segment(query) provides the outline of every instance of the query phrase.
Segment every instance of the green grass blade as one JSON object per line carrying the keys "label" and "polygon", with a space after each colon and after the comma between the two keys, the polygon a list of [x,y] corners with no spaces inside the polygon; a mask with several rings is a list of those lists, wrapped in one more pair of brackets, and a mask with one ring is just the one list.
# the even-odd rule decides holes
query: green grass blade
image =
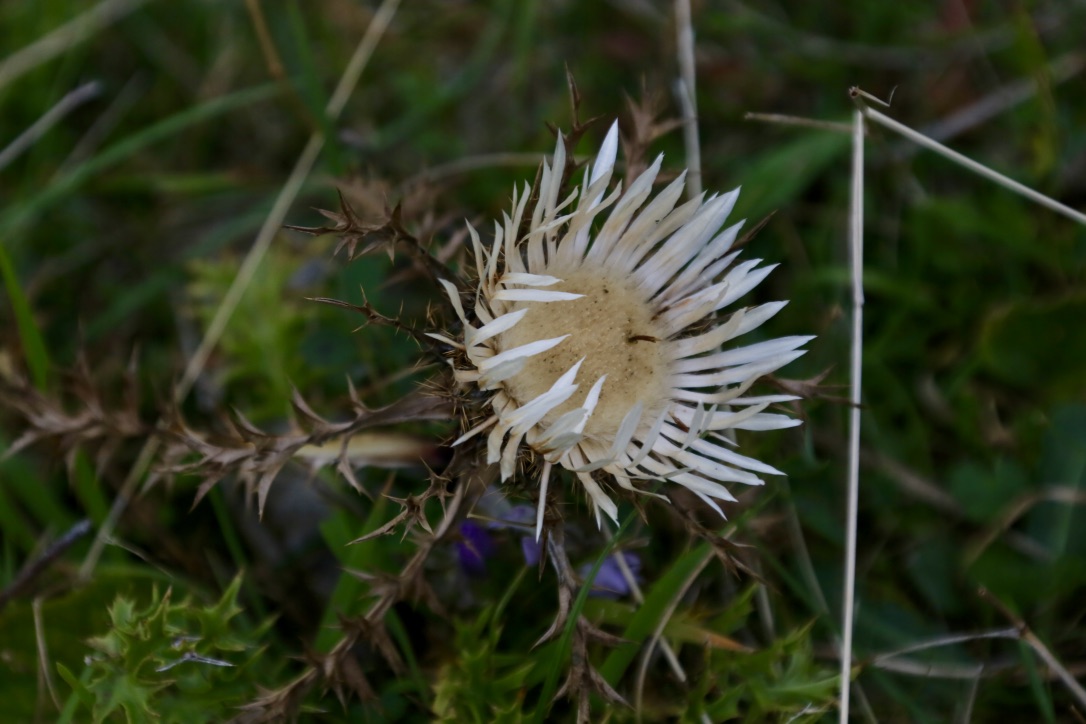
{"label": "green grass blade", "polygon": [[1049,691],[1039,672],[1036,662],[1036,655],[1030,646],[1025,641],[1019,641],[1019,648],[1020,654],[1025,667],[1031,691],[1046,724],[1054,724],[1056,720],[1053,702]]}
{"label": "green grass blade", "polygon": [[[336,511],[320,525],[321,532],[329,547],[339,560],[343,569],[370,570],[376,568],[381,539],[373,539],[349,546],[349,542],[358,536],[355,526],[355,518],[347,512]],[[340,634],[338,627],[338,615],[352,609],[365,591],[366,583],[351,575],[341,574],[324,613],[314,645],[315,651],[324,652],[331,650]],[[374,506],[361,529],[367,531],[374,530],[383,523],[388,506],[388,499],[382,495],[376,498]]]}
{"label": "green grass blade", "polygon": [[178,113],[134,134],[106,149],[96,157],[78,166],[33,198],[0,215],[0,229],[19,229],[68,196],[97,174],[123,161],[137,152],[160,141],[173,137],[185,129],[237,109],[246,107],[270,98],[277,94],[278,86],[268,84],[235,92]]}
{"label": "green grass blade", "polygon": [[307,12],[301,9],[299,2],[295,1],[285,4],[287,24],[291,37],[291,47],[300,66],[299,71],[300,77],[296,87],[314,121],[318,124],[326,142],[321,155],[327,165],[327,171],[336,176],[341,176],[346,172],[344,159],[348,157],[341,145],[333,123],[325,111],[328,104],[328,93],[323,89],[314,50],[314,45],[306,31],[305,19]]}
{"label": "green grass blade", "polygon": [[[64,529],[74,524],[76,517],[64,507],[47,479],[41,478],[31,466],[16,456],[3,462],[0,466],[0,482],[6,489],[30,515],[33,522],[43,527],[51,526],[56,530]],[[6,441],[0,438],[0,450],[6,448]]]}
{"label": "green grass blade", "polygon": [[21,342],[28,367],[35,385],[40,390],[47,389],[49,381],[49,358],[43,338],[34,319],[30,306],[17,277],[11,259],[2,243],[0,243],[0,274],[12,305]]}
{"label": "green grass blade", "polygon": [[73,486],[76,494],[83,506],[88,518],[97,526],[101,525],[108,516],[110,505],[102,491],[102,487],[94,470],[83,452],[76,452]]}
{"label": "green grass blade", "polygon": [[704,564],[705,558],[711,554],[709,543],[703,543],[680,557],[659,579],[647,594],[644,603],[634,615],[622,636],[628,642],[622,644],[612,651],[600,669],[601,674],[613,687],[620,680],[639,650],[643,641],[652,634],[669,608],[676,591],[680,589],[680,584],[690,576],[693,571]]}
{"label": "green grass blade", "polygon": [[412,686],[422,701],[429,702],[431,698],[431,689],[421,669],[406,628],[394,609],[390,609],[385,616],[385,622],[390,634],[397,644],[404,657],[408,670],[405,682]]}
{"label": "green grass blade", "polygon": [[5,485],[0,484],[0,526],[3,530],[5,542],[14,544],[24,553],[30,552],[35,546],[36,540],[33,532],[8,495]]}

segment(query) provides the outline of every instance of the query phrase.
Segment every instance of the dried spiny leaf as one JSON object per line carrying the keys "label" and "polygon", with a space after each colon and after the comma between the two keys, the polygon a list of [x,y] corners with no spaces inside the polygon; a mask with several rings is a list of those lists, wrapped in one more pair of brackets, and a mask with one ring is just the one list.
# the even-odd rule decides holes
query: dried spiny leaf
{"label": "dried spiny leaf", "polygon": [[334,222],[332,226],[308,227],[286,225],[287,228],[315,236],[334,235],[339,237],[340,241],[335,250],[334,255],[346,248],[348,261],[352,261],[360,256],[367,254],[394,240],[397,233],[388,221],[376,224],[370,224],[362,221],[356,214],[341,191],[337,189],[341,210],[337,212],[317,208],[319,213]]}
{"label": "dried spiny leaf", "polygon": [[358,617],[346,618],[340,617],[340,623],[343,630],[352,634],[360,640],[366,642],[375,648],[396,675],[405,675],[407,670],[396,646],[382,621],[374,622],[365,617]]}
{"label": "dried spiny leaf", "polygon": [[365,316],[368,322],[384,326],[388,326],[404,332],[427,347],[432,347],[435,342],[423,332],[415,329],[403,323],[398,319],[385,316],[378,312],[366,299],[363,290],[363,305],[357,305],[336,299],[321,297],[307,298],[312,301],[355,311]]}
{"label": "dried spiny leaf", "polygon": [[726,537],[717,532],[706,527],[699,521],[697,512],[687,503],[685,498],[681,496],[672,496],[673,513],[678,523],[682,526],[692,535],[710,544],[716,557],[727,570],[734,573],[741,572],[758,582],[764,583],[762,577],[744,562],[736,552],[750,547]]}
{"label": "dried spiny leaf", "polygon": [[578,622],[578,626],[588,642],[589,641],[611,647],[615,647],[629,642],[621,637],[602,630],[586,618],[582,617]]}
{"label": "dried spiny leaf", "polygon": [[379,572],[375,573],[348,569],[345,572],[367,584],[369,588],[368,595],[379,599],[371,610],[370,616],[374,617],[397,602],[408,600],[415,602],[421,601],[435,613],[445,616],[444,608],[439,599],[425,579],[423,564],[430,551],[430,546],[422,546],[416,553],[411,562],[398,574]]}
{"label": "dried spiny leaf", "polygon": [[564,530],[560,525],[549,530],[546,548],[557,578],[558,607],[553,622],[546,632],[533,644],[533,649],[553,638],[564,629],[570,613],[572,601],[577,588],[577,581],[564,546]]}
{"label": "dried spiny leaf", "polygon": [[361,484],[354,472],[354,466],[350,461],[347,455],[347,441],[345,440],[343,445],[335,467],[336,471],[340,473],[352,488],[357,492],[372,500],[372,496]]}
{"label": "dried spiny leaf", "polygon": [[407,534],[416,524],[432,536],[433,532],[425,513],[425,504],[431,496],[428,491],[420,496],[409,495],[405,498],[396,498],[385,495],[388,499],[400,504],[402,510],[388,522],[369,533],[349,542],[348,545],[356,544],[389,534],[396,529],[403,525],[402,537],[406,537]]}
{"label": "dried spiny leaf", "polygon": [[[353,418],[340,422],[327,422],[297,395],[294,401],[297,409],[304,409],[310,428],[279,435],[264,432],[236,414],[232,428],[237,435],[213,439],[190,430],[176,415],[165,432],[174,449],[167,455],[160,473],[201,475],[203,479],[196,496],[197,504],[224,476],[233,475],[243,483],[248,495],[256,498],[258,510],[262,513],[270,487],[284,466],[294,460],[303,459],[312,468],[335,464],[342,470],[354,458],[351,440],[363,429],[407,421],[451,419],[454,407],[448,401],[413,393],[386,407],[372,410],[362,406],[356,408]],[[394,448],[391,452],[364,455],[366,465],[397,467],[422,463],[433,449],[419,440],[389,434],[383,443]],[[187,459],[175,451],[179,445],[198,455],[196,460]],[[333,442],[339,445],[326,455],[324,448]],[[348,479],[353,486],[360,487],[353,475]],[[372,444],[379,447],[383,442],[375,437]]]}
{"label": "dried spiny leaf", "polygon": [[297,413],[310,421],[322,426],[328,426],[329,422],[312,410],[301,394],[296,388],[292,388],[291,403],[293,409]]}
{"label": "dried spiny leaf", "polygon": [[627,178],[636,178],[647,166],[646,160],[648,149],[656,140],[682,126],[683,120],[679,118],[665,118],[661,120],[660,116],[666,104],[662,94],[642,86],[641,99],[636,101],[627,95],[626,101],[630,122],[629,132],[622,137],[623,152],[627,160]]}
{"label": "dried spiny leaf", "polygon": [[577,722],[584,723],[590,722],[590,694],[594,692],[609,702],[630,708],[629,704],[599,673],[589,662],[586,636],[582,627],[578,626],[575,630],[572,638],[571,663],[565,680],[555,695],[554,700],[565,697],[577,701]]}
{"label": "dried spiny leaf", "polygon": [[241,411],[235,408],[231,408],[232,416],[232,421],[235,429],[244,441],[257,443],[270,438],[270,435],[257,427],[247,419]]}
{"label": "dried spiny leaf", "polygon": [[317,209],[320,213],[334,222],[334,226],[308,227],[286,225],[290,229],[313,235],[335,235],[341,239],[334,252],[336,254],[346,248],[348,262],[385,247],[392,259],[397,247],[405,249],[411,258],[420,265],[433,280],[443,279],[462,285],[459,275],[424,247],[416,237],[407,231],[402,220],[402,210],[399,204],[387,212],[387,218],[379,223],[366,223],[359,218],[345,198],[342,191],[338,190],[341,212]]}
{"label": "dried spiny leaf", "polygon": [[333,690],[342,707],[346,708],[351,700],[347,693],[352,694],[361,701],[374,701],[379,699],[366,678],[358,661],[354,656],[347,656],[339,659],[336,667],[329,679],[329,685]]}
{"label": "dried spiny leaf", "polygon": [[[602,116],[596,116],[582,122],[579,116],[580,107],[582,102],[582,97],[572,73],[567,66],[566,71],[567,83],[569,91],[572,123],[569,131],[566,135],[567,161],[567,170],[572,171],[576,165],[572,160],[572,150],[584,135]],[[548,127],[556,136],[558,132],[557,126],[547,122]],[[563,176],[563,185],[568,180],[568,176]]]}
{"label": "dried spiny leaf", "polygon": [[313,675],[310,679],[318,679],[324,690],[332,689],[341,705],[345,707],[355,698],[361,701],[372,701],[377,698],[359,663],[353,646],[341,645],[345,642],[357,642],[359,638],[359,631],[345,631],[345,635],[340,644],[328,653],[319,653],[308,649],[304,657]]}
{"label": "dried spiny leaf", "polygon": [[240,707],[242,714],[233,721],[249,724],[290,721],[294,719],[297,711],[312,684],[311,680],[315,678],[312,669],[279,689],[270,690],[259,686],[260,695],[252,701]]}
{"label": "dried spiny leaf", "polygon": [[[0,459],[13,455],[36,443],[47,440],[54,442],[63,456],[71,461],[75,451],[85,446],[99,447],[98,466],[104,465],[120,444],[127,440],[142,439],[153,433],[153,429],[141,420],[136,400],[128,400],[116,407],[107,404],[86,367],[85,361],[77,361],[77,367],[68,377],[68,383],[63,392],[55,396],[38,391],[21,373],[12,372],[0,379],[0,407],[23,418],[25,430],[8,448]],[[75,411],[70,411],[64,393],[78,401]]]}
{"label": "dried spiny leaf", "polygon": [[801,380],[781,378],[773,375],[766,375],[766,381],[785,392],[789,394],[793,394],[806,399],[821,399],[838,404],[851,405],[851,400],[843,396],[830,394],[831,391],[844,389],[845,385],[823,385],[822,383],[832,370],[830,367],[808,379]]}
{"label": "dried spiny leaf", "polygon": [[775,210],[771,211],[751,227],[733,244],[732,249],[739,249],[743,247],[755,238],[768,224],[774,217],[778,213]]}

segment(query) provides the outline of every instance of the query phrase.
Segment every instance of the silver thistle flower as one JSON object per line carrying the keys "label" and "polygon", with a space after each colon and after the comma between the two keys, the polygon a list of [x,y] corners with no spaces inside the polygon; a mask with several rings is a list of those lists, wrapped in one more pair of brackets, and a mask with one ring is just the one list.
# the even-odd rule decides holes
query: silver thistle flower
{"label": "silver thistle flower", "polygon": [[548,485],[554,464],[573,472],[584,487],[599,522],[601,511],[616,520],[618,508],[603,487],[610,480],[627,490],[643,493],[633,481],[660,480],[684,486],[723,515],[716,501],[736,500],[722,483],[763,484],[759,474],[781,474],[776,468],[736,452],[722,432],[729,429],[766,430],[797,426],[798,420],[764,411],[771,404],[797,399],[793,395],[743,396],[755,381],[805,353],[798,348],[813,337],[791,336],[726,350],[721,345],[763,324],[786,304],[779,301],[716,315],[761,282],[773,268],[753,259],[731,267],[739,252],[729,252],[743,222],[720,231],[738,196],[738,190],[676,205],[684,189],[685,172],[650,200],[662,155],[624,191],[620,185],[608,193],[618,148],[617,124],[612,126],[579,191],[559,200],[566,148],[560,136],[551,165],[543,163],[538,199],[524,237],[517,238],[532,189],[514,190],[512,215],[505,214],[489,246],[469,224],[478,278],[470,318],[453,283],[442,282],[464,327],[462,340],[430,335],[462,351],[468,367],[453,370],[459,384],[491,392],[492,414],[457,440],[456,445],[488,429],[487,462],[499,464],[503,482],[513,474],[517,455],[525,444],[543,458],[535,537],[540,535]]}

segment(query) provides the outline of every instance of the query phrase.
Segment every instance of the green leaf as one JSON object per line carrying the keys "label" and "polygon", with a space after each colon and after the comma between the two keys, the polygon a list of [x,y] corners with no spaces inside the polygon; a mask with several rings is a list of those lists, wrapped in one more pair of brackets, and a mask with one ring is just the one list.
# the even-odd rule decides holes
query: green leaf
{"label": "green leaf", "polygon": [[745,216],[756,219],[791,203],[833,162],[843,158],[850,145],[850,135],[842,133],[809,133],[789,142],[778,145],[774,149],[741,164],[737,169],[737,177],[743,178],[743,191],[736,206],[736,218]]}
{"label": "green leaf", "polygon": [[1086,294],[1077,293],[1050,300],[1022,300],[1003,307],[989,316],[981,331],[978,352],[983,368],[1000,381],[1031,390],[1031,394],[1039,394],[1052,401],[1086,394],[1086,334],[1082,334],[1082,324],[1086,316]]}
{"label": "green leaf", "polygon": [[49,359],[45,343],[35,321],[28,301],[20,284],[11,260],[3,243],[0,243],[0,276],[7,290],[9,299],[12,305],[26,362],[35,385],[40,391],[47,389],[49,382]]}
{"label": "green leaf", "polygon": [[[368,571],[377,569],[379,561],[382,542],[381,538],[375,538],[351,545],[349,543],[360,536],[359,531],[374,531],[383,524],[389,508],[389,499],[381,494],[376,499],[367,519],[359,527],[353,515],[343,511],[334,511],[319,527],[328,547],[337,557],[343,569]],[[338,621],[340,615],[353,611],[361,599],[367,586],[365,582],[354,576],[341,573],[324,612],[314,645],[316,651],[325,653],[331,650],[340,636]]]}
{"label": "green leaf", "polygon": [[176,602],[171,589],[160,595],[156,589],[145,606],[129,595],[117,595],[110,607],[108,632],[87,641],[95,653],[87,657],[84,673],[73,686],[78,700],[86,706],[82,686],[92,695],[91,708],[96,722],[123,712],[128,721],[160,720],[165,722],[216,721],[229,718],[236,707],[252,695],[253,680],[266,681],[268,670],[255,668],[256,662],[275,662],[260,656],[262,649],[256,640],[267,631],[267,625],[247,626],[237,602],[242,580],[239,574],[214,604],[201,606],[188,599]]}
{"label": "green leaf", "polygon": [[[1086,488],[1086,406],[1077,404],[1057,407],[1051,415],[1050,428],[1043,442],[1043,450],[1037,473],[1038,482],[1045,487],[1058,487],[1081,492]],[[1032,535],[1046,544],[1055,559],[1060,559],[1069,553],[1079,556],[1086,556],[1086,506],[1062,502],[1047,502],[1037,506],[1028,517],[1027,525]]]}
{"label": "green leaf", "polygon": [[636,655],[644,641],[652,634],[668,611],[674,598],[682,583],[698,568],[703,566],[711,551],[709,543],[703,543],[678,558],[672,566],[660,576],[647,593],[643,604],[625,629],[622,636],[627,642],[615,648],[600,669],[601,674],[613,687],[617,684]]}
{"label": "green leaf", "polygon": [[80,703],[89,708],[93,706],[95,702],[95,698],[92,692],[87,688],[83,682],[76,678],[69,668],[60,662],[56,662],[56,667],[57,671],[61,677],[73,690],[73,695],[77,697]]}
{"label": "green leaf", "polygon": [[1024,471],[1013,460],[997,461],[991,470],[973,461],[967,461],[956,466],[951,471],[949,477],[950,492],[955,497],[970,520],[982,524],[992,522],[1006,507],[1009,503],[1028,491],[1028,480]]}

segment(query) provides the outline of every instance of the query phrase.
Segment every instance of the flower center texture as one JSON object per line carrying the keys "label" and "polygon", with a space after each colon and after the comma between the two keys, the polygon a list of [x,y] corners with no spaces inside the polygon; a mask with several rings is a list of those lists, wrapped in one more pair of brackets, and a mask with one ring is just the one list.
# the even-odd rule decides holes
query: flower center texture
{"label": "flower center texture", "polygon": [[582,383],[571,398],[548,413],[542,422],[548,425],[565,413],[582,405],[592,384],[606,374],[599,401],[584,430],[586,436],[604,440],[612,438],[630,409],[639,402],[643,405],[642,424],[651,424],[668,403],[669,372],[664,333],[654,317],[655,309],[631,278],[617,278],[601,268],[588,266],[566,274],[552,270],[547,272],[564,279],[546,289],[585,295],[577,299],[546,304],[519,302],[512,305],[512,311],[528,308],[524,318],[498,338],[499,349],[509,349],[538,340],[570,336],[553,348],[530,358],[523,369],[504,383],[507,393],[521,405],[544,393],[579,360],[585,359],[576,378]]}
{"label": "flower center texture", "polygon": [[738,197],[738,190],[680,201],[686,187],[683,173],[653,195],[662,155],[626,186],[611,184],[619,143],[618,124],[611,126],[595,159],[586,167],[581,187],[565,191],[566,140],[558,138],[552,163],[543,161],[535,194],[529,185],[513,189],[511,213],[504,214],[488,244],[469,224],[477,281],[473,315],[464,310],[464,286],[440,279],[463,329],[462,337],[427,333],[456,352],[449,355],[457,385],[484,392],[492,414],[477,421],[451,444],[459,445],[485,432],[486,463],[497,464],[503,482],[517,474],[522,451],[541,459],[535,539],[541,537],[553,469],[562,467],[575,477],[590,500],[599,522],[603,514],[618,522],[618,508],[608,490],[659,495],[642,487],[645,480],[681,485],[723,516],[717,501],[736,500],[724,483],[763,484],[759,474],[780,475],[781,470],[739,453],[726,431],[793,428],[799,421],[766,408],[799,399],[791,394],[747,395],[755,381],[801,356],[807,336],[781,337],[737,347],[729,343],[773,317],[785,303],[771,302],[723,313],[772,271],[757,259],[736,263],[738,252],[732,249],[742,225],[723,226]]}

